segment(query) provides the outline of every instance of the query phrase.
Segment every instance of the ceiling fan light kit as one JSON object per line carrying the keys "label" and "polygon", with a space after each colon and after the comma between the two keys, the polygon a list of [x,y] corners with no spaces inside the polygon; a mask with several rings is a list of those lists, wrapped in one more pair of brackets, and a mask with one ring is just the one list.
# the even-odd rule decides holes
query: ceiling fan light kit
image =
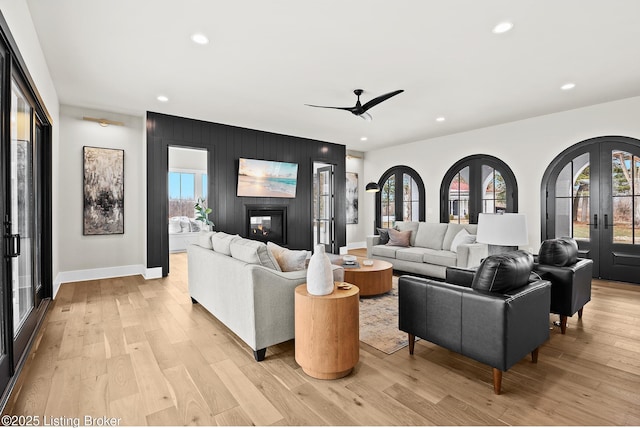
{"label": "ceiling fan light kit", "polygon": [[357,98],[356,106],[351,107],[339,107],[325,106],[306,104],[308,106],[322,108],[326,108],[344,110],[348,111],[357,116],[358,116],[367,121],[372,121],[372,116],[367,111],[373,107],[390,98],[405,91],[403,90],[397,90],[377,97],[361,105],[360,96],[364,91],[361,89],[357,89],[353,91]]}

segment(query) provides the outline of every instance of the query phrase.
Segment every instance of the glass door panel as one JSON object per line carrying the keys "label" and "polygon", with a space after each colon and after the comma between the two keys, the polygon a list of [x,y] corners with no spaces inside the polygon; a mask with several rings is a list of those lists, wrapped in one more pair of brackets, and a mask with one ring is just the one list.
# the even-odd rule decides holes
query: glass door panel
{"label": "glass door panel", "polygon": [[13,332],[16,337],[34,308],[33,247],[34,201],[33,146],[31,139],[32,131],[32,109],[26,98],[16,83],[12,81],[11,96],[11,113],[10,176],[11,214],[10,221],[11,271],[12,298],[13,304]]}
{"label": "glass door panel", "polygon": [[[314,245],[323,244],[327,253],[334,253],[334,204],[333,165],[314,164],[314,169],[316,170],[314,182]],[[325,165],[321,167],[317,166]]]}

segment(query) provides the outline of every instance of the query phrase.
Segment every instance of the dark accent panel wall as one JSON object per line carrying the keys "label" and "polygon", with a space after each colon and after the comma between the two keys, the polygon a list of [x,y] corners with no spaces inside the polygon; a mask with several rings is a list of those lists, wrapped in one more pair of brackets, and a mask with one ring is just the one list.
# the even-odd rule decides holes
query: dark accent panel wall
{"label": "dark accent panel wall", "polygon": [[[162,266],[163,276],[168,275],[168,206],[167,190],[168,146],[176,146],[208,150],[208,181],[209,195],[206,204],[214,210],[210,217],[219,231],[246,236],[246,205],[287,206],[287,246],[294,249],[312,249],[313,243],[312,214],[313,180],[313,161],[335,164],[335,228],[337,249],[346,245],[346,229],[345,146],[337,144],[179,117],[151,112],[147,112],[147,268]],[[298,177],[296,198],[260,198],[236,196],[238,161],[239,157],[298,163]]]}

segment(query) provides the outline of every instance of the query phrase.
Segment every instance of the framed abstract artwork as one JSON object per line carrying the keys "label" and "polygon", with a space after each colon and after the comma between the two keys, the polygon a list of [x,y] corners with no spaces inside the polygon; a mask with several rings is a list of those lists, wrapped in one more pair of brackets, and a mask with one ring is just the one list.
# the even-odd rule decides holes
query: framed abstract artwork
{"label": "framed abstract artwork", "polygon": [[124,150],[83,146],[83,190],[84,194],[83,217],[83,235],[101,235],[124,234]]}
{"label": "framed abstract artwork", "polygon": [[346,224],[358,224],[358,173],[347,172],[346,175]]}

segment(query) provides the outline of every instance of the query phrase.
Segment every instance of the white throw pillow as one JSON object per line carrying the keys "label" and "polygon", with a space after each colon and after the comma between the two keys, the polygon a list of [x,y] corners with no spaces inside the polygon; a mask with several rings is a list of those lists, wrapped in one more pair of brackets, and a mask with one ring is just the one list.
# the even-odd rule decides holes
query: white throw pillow
{"label": "white throw pillow", "polygon": [[181,233],[182,229],[180,223],[180,219],[176,217],[174,217],[169,219],[169,233],[172,234]]}
{"label": "white throw pillow", "polygon": [[466,229],[461,229],[458,233],[454,238],[451,244],[451,251],[457,253],[457,247],[462,244],[467,244],[474,243],[476,239],[476,235],[469,234]]}
{"label": "white throw pillow", "polygon": [[289,250],[271,242],[267,242],[267,249],[271,254],[273,258],[277,261],[278,265],[283,272],[287,272],[304,270],[306,267],[306,260],[309,253],[305,250]]}

